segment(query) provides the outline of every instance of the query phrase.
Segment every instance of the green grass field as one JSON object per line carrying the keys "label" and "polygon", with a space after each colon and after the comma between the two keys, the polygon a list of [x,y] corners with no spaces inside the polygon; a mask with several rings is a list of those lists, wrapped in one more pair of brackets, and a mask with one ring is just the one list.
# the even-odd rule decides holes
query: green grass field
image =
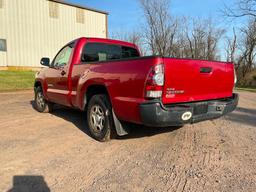
{"label": "green grass field", "polygon": [[33,87],[35,76],[36,71],[0,71],[0,92],[9,91],[24,90],[29,89],[33,89]]}

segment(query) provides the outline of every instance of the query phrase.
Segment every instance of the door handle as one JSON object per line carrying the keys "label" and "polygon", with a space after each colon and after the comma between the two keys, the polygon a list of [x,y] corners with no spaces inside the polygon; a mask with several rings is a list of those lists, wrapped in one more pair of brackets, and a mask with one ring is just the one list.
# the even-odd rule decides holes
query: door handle
{"label": "door handle", "polygon": [[67,73],[63,70],[61,72],[62,77],[63,76]]}
{"label": "door handle", "polygon": [[212,72],[212,68],[210,67],[201,67],[200,69],[200,73],[211,73]]}

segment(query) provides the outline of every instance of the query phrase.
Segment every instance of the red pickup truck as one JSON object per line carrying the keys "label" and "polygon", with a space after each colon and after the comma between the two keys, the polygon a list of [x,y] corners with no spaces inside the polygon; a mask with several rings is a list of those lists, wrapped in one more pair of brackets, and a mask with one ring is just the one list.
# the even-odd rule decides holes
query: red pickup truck
{"label": "red pickup truck", "polygon": [[137,46],[133,44],[121,41],[107,39],[93,38],[79,38],[65,45],[58,53],[51,63],[49,58],[41,58],[41,65],[48,66],[37,73],[34,86],[35,94],[35,107],[40,112],[48,112],[52,109],[52,105],[55,103],[85,111],[86,111],[89,131],[94,138],[100,141],[105,141],[116,135],[124,135],[128,133],[127,122],[149,126],[159,127],[170,126],[179,126],[188,123],[192,123],[217,118],[227,113],[231,112],[236,108],[238,101],[238,95],[233,93],[235,82],[234,64],[230,63],[200,60],[170,58],[157,56],[141,57]]}

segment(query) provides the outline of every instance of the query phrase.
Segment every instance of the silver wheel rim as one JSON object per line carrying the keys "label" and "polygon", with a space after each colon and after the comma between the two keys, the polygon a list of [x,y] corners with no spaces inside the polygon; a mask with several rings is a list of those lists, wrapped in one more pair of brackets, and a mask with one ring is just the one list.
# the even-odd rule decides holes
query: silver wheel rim
{"label": "silver wheel rim", "polygon": [[93,130],[98,133],[99,133],[103,130],[105,122],[105,117],[103,109],[99,105],[95,105],[91,108],[90,115],[90,119],[92,126]]}
{"label": "silver wheel rim", "polygon": [[37,105],[41,108],[43,108],[45,104],[44,97],[42,93],[43,92],[38,92],[37,97],[37,101],[36,99]]}

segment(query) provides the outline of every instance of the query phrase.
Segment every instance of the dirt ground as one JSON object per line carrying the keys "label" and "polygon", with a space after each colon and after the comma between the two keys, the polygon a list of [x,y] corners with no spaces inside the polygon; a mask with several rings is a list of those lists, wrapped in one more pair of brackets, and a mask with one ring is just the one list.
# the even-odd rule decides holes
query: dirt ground
{"label": "dirt ground", "polygon": [[33,109],[31,103],[33,99],[32,91],[8,93],[0,93],[0,191],[81,191],[145,191],[149,192],[158,191],[231,191],[256,191],[256,93],[240,92],[240,101],[239,106],[235,112],[217,120],[203,122],[192,125],[187,125],[181,128],[156,128],[140,127],[133,129],[129,136],[113,140],[106,143],[100,143],[94,140],[87,134],[85,117],[83,113],[69,109],[58,108],[51,114],[40,114]]}

